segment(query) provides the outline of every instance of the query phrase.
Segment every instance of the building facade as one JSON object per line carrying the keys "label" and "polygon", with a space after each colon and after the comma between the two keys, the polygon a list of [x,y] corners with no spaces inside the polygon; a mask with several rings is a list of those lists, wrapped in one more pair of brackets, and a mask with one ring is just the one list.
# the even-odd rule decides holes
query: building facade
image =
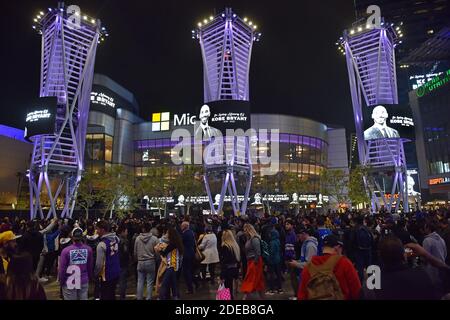
{"label": "building facade", "polygon": [[30,161],[33,148],[32,143],[25,140],[24,137],[24,131],[22,130],[6,126],[0,124],[0,145],[4,153],[0,160],[0,209],[12,209],[17,207],[19,198],[26,198],[26,195],[28,187],[28,180],[26,176]]}
{"label": "building facade", "polygon": [[[86,143],[86,169],[97,172],[114,164],[122,165],[133,171],[137,181],[148,175],[156,168],[165,167],[168,172],[168,179],[175,179],[180,172],[180,165],[175,165],[171,159],[172,149],[179,141],[171,141],[172,134],[175,129],[185,129],[191,136],[191,150],[195,145],[193,135],[196,110],[187,110],[183,113],[173,113],[169,109],[155,110],[152,115],[152,119],[142,119],[138,116],[139,108],[134,96],[127,90],[105,76],[95,75]],[[319,177],[320,171],[325,168],[341,169],[348,172],[348,154],[345,128],[333,128],[316,121],[296,116],[269,114],[255,114],[251,115],[251,127],[257,131],[279,129],[279,171],[295,173],[301,180],[308,181],[309,187],[310,199],[317,199],[320,192]],[[254,182],[260,176],[261,164],[253,164]],[[260,155],[265,150],[259,150]],[[197,164],[201,169],[203,164]],[[275,187],[273,193],[278,193]],[[270,149],[270,143],[266,147]]]}
{"label": "building facade", "polygon": [[411,91],[409,94],[410,101],[416,125],[416,141],[417,155],[419,162],[420,183],[422,192],[424,202],[438,200],[450,201],[450,93],[450,69],[440,76],[439,76],[415,90]]}

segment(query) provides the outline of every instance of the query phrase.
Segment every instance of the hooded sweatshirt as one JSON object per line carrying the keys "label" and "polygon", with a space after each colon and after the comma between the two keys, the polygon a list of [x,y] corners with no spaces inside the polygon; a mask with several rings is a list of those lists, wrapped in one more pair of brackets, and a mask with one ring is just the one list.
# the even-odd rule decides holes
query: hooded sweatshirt
{"label": "hooded sweatshirt", "polygon": [[281,246],[279,238],[279,234],[277,230],[273,229],[270,233],[269,250],[269,255],[267,263],[270,265],[278,265],[281,261]]}
{"label": "hooded sweatshirt", "polygon": [[318,255],[318,241],[315,237],[311,236],[310,236],[302,243],[300,261],[301,268],[305,268],[304,267],[309,261],[311,261],[312,257]]}
{"label": "hooded sweatshirt", "polygon": [[155,260],[155,252],[154,248],[160,241],[150,232],[148,233],[141,233],[136,239],[134,247],[134,256],[137,261],[142,261]]}
{"label": "hooded sweatshirt", "polygon": [[88,246],[81,243],[76,243],[67,247],[62,251],[60,259],[60,263],[58,272],[58,276],[60,280],[61,286],[66,286],[66,282],[71,273],[67,272],[68,267],[74,265],[78,266],[80,269],[81,280],[81,284],[85,284],[88,283],[89,279],[92,279],[93,271],[93,254],[92,249]]}

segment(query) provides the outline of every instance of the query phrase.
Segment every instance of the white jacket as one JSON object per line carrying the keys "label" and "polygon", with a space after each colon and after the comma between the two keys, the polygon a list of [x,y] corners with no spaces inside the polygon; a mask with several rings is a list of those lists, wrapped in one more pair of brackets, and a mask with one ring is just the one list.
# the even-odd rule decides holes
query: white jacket
{"label": "white jacket", "polygon": [[203,253],[205,255],[205,259],[200,263],[202,264],[210,264],[217,263],[220,261],[217,247],[217,238],[215,234],[213,233],[207,233],[203,238],[199,245],[199,248]]}

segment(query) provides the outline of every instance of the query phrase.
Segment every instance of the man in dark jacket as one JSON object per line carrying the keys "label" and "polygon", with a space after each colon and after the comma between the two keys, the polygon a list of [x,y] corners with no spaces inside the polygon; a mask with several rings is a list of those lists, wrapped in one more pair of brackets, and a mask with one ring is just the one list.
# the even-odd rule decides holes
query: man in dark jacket
{"label": "man in dark jacket", "polygon": [[397,237],[390,235],[382,239],[379,246],[381,265],[380,289],[369,290],[365,288],[363,294],[365,299],[387,300],[425,300],[438,299],[435,288],[431,280],[426,271],[422,268],[412,268],[408,266],[406,262],[405,251],[402,241]]}
{"label": "man in dark jacket", "polygon": [[193,294],[193,267],[195,256],[195,236],[193,232],[190,228],[189,222],[185,221],[181,223],[182,239],[184,248],[184,252],[182,264],[182,270],[184,278],[186,283],[187,289],[186,294]]}
{"label": "man in dark jacket", "polygon": [[119,282],[119,292],[120,300],[125,300],[126,295],[127,283],[128,274],[130,258],[130,249],[128,237],[128,231],[127,226],[123,225],[118,227],[117,233],[120,239],[119,246],[119,252],[120,264],[121,272]]}

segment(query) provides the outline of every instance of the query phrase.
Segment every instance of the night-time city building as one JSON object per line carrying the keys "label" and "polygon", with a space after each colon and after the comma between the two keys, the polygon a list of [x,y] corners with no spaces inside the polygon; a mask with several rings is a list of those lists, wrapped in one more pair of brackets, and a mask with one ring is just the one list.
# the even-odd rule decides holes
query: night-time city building
{"label": "night-time city building", "polygon": [[409,96],[416,126],[416,138],[417,156],[419,160],[419,167],[422,196],[428,200],[450,200],[450,111],[449,107],[450,103],[450,69],[442,75],[439,76],[415,90],[410,92]]}
{"label": "night-time city building", "polygon": [[[134,95],[129,91],[105,75],[95,74],[93,83],[85,149],[85,169],[94,172],[100,172],[112,165],[121,165],[134,172],[136,180],[147,175],[149,168],[166,166],[170,168],[170,177],[175,177],[178,171],[171,159],[171,148],[177,144],[171,141],[171,136],[174,129],[183,128],[193,133],[194,127],[191,123],[195,118],[196,106],[183,113],[173,113],[168,107],[153,111],[153,119],[142,119],[139,115],[139,106]],[[348,155],[345,129],[327,125],[310,119],[287,115],[253,113],[251,117],[251,124],[254,129],[280,129],[279,146],[280,171],[296,172],[300,178],[311,182],[311,189],[308,201],[313,202],[319,196],[319,173],[322,168],[336,168],[348,172]],[[10,147],[18,150],[17,154],[28,160],[31,146],[21,140],[14,141],[14,144],[27,146],[25,152],[18,146]],[[254,165],[253,174],[256,178],[260,171],[259,165]],[[18,180],[15,176],[13,192],[18,188]],[[291,195],[284,195],[284,202],[289,203]],[[20,170],[25,172],[26,166]]]}
{"label": "night-time city building", "polygon": [[[178,167],[171,162],[171,149],[178,143],[170,141],[174,129],[187,129],[193,136],[195,114],[197,107],[193,107],[184,113],[177,113],[171,112],[170,108],[162,108],[153,112],[152,119],[143,119],[138,116],[139,107],[132,93],[105,76],[96,74],[94,80],[86,143],[86,168],[95,172],[113,164],[123,165],[134,170],[136,179],[147,175],[149,168],[166,166],[170,168],[170,177],[176,177]],[[346,136],[345,129],[330,127],[322,123],[309,119],[287,115],[265,114],[251,114],[251,125],[255,130],[264,129],[280,129],[279,141],[280,145],[280,170],[298,173],[300,178],[307,179],[312,182],[312,193],[319,194],[319,173],[322,168],[334,168],[348,171],[348,162]],[[259,165],[253,165],[254,176],[258,175],[260,171]]]}

